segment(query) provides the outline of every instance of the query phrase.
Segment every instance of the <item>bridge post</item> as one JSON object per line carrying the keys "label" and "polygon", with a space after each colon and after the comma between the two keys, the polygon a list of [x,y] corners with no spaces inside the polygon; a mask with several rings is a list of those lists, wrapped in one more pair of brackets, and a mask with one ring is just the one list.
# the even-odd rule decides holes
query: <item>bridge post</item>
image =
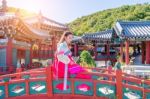
{"label": "bridge post", "polygon": [[52,70],[51,66],[47,66],[49,67],[46,67],[46,72],[47,78],[46,76],[47,88],[47,93],[48,97],[51,97],[53,95],[52,92],[52,79],[53,81],[52,76]]}
{"label": "bridge post", "polygon": [[[108,66],[108,74],[112,74],[112,66],[110,66],[112,65]],[[109,80],[112,81],[112,77],[109,77]]]}
{"label": "bridge post", "polygon": [[5,82],[5,92],[6,96],[4,97],[8,98],[9,97],[8,86],[8,82]]}
{"label": "bridge post", "polygon": [[116,72],[116,91],[117,99],[124,99],[122,98],[123,94],[122,89],[123,91],[122,80],[122,70],[121,69],[117,69]]}

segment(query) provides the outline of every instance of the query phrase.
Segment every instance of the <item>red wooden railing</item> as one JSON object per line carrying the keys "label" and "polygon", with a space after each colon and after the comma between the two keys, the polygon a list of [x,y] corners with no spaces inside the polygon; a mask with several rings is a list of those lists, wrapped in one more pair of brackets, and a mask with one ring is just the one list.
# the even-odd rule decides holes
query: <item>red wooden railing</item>
{"label": "red wooden railing", "polygon": [[[101,77],[106,77],[109,79],[107,80],[102,80],[86,79],[70,78],[67,80],[71,81],[72,85],[71,84],[72,91],[71,96],[77,96],[84,97],[86,96],[78,95],[74,94],[74,87],[73,82],[76,81],[90,81],[94,83],[94,93],[92,97],[97,97],[96,94],[96,83],[100,82],[104,84],[116,85],[116,93],[117,99],[122,99],[123,97],[123,87],[128,88],[129,88],[142,91],[143,93],[143,99],[146,99],[146,93],[150,92],[150,89],[148,89],[141,87],[128,84],[127,82],[131,82],[138,84],[146,84],[150,85],[150,81],[148,80],[141,79],[132,75],[129,76],[128,74],[124,73],[123,74],[121,70],[118,70],[114,71],[110,66],[108,69],[96,68],[86,68],[88,72],[84,72],[81,74],[90,75],[95,75]],[[25,82],[26,86],[26,97],[30,95],[29,92],[29,82],[34,81],[46,81],[47,83],[47,93],[46,95],[50,97],[54,96],[58,96],[56,94],[54,95],[52,91],[52,80],[54,80],[52,73],[52,70],[50,66],[49,67],[36,69],[23,72],[22,73],[20,69],[17,69],[17,73],[5,75],[0,76],[0,79],[6,78],[10,78],[12,79],[8,82],[0,82],[0,85],[5,85],[6,88],[5,89],[6,97],[9,97],[8,92],[8,85],[12,83],[16,83]],[[30,75],[31,78],[29,79],[24,79],[20,78],[24,75]],[[34,78],[39,75],[43,75],[46,77],[40,78]],[[122,80],[126,81],[126,83],[121,82],[124,81]],[[92,70],[95,70],[95,72],[90,71]],[[100,97],[104,99],[106,98],[104,97]],[[62,79],[64,78],[59,78]],[[65,96],[64,93],[63,95]],[[25,96],[20,96],[23,97]],[[87,96],[90,97],[92,96]]]}

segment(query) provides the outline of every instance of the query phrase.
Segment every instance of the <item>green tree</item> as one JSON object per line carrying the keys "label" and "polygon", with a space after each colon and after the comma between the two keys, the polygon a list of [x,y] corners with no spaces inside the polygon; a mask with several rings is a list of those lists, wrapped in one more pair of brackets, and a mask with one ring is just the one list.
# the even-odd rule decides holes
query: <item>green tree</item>
{"label": "green tree", "polygon": [[84,16],[80,18],[78,18],[72,22],[67,25],[71,28],[70,29],[76,34],[74,35],[82,35],[84,33],[92,33],[101,31],[112,28],[118,19],[119,20],[136,21],[146,20],[150,20],[150,4],[148,3],[144,3],[146,4],[127,5],[117,8],[109,9],[97,12],[87,16]]}
{"label": "green tree", "polygon": [[79,63],[81,66],[86,67],[96,67],[96,64],[94,60],[89,52],[84,50],[84,51],[81,52],[80,57],[77,63]]}

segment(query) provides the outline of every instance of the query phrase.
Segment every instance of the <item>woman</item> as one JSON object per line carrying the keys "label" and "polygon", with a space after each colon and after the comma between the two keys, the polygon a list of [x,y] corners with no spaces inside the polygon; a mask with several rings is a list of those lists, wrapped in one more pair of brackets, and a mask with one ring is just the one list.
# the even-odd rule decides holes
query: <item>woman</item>
{"label": "woman", "polygon": [[75,74],[83,71],[83,69],[77,64],[76,64],[71,55],[71,50],[70,52],[71,46],[71,42],[73,38],[73,34],[70,32],[64,32],[64,33],[61,38],[57,45],[57,49],[55,54],[54,67],[54,74],[55,78],[60,78],[64,77],[65,68],[65,64],[67,64],[68,68],[68,73],[71,74]]}

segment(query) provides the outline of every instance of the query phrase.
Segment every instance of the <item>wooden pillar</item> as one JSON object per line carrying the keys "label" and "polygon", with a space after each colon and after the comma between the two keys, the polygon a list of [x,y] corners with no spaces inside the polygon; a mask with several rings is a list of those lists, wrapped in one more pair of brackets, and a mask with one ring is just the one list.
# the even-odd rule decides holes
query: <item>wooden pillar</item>
{"label": "wooden pillar", "polygon": [[42,56],[42,46],[40,42],[38,51],[39,53],[38,58],[40,59]]}
{"label": "wooden pillar", "polygon": [[[112,75],[110,74],[112,74],[112,66],[109,65],[108,68],[108,74]],[[110,75],[109,80],[112,81],[112,77],[111,77]]]}
{"label": "wooden pillar", "polygon": [[95,60],[97,60],[97,44],[95,42],[94,54],[95,52],[94,57],[95,55]]}
{"label": "wooden pillar", "polygon": [[79,55],[78,50],[78,44],[77,47],[77,57]]}
{"label": "wooden pillar", "polygon": [[146,41],[146,64],[150,64],[150,41]]}
{"label": "wooden pillar", "polygon": [[148,41],[149,43],[148,42],[149,47],[148,54],[149,58],[148,56],[148,64],[150,64],[150,41]]}
{"label": "wooden pillar", "polygon": [[49,53],[48,57],[51,58],[52,54],[51,56],[52,51],[52,47],[53,46],[49,45]]}
{"label": "wooden pillar", "polygon": [[46,75],[47,89],[47,93],[48,97],[51,97],[53,95],[52,88],[52,79],[53,81],[52,74],[52,69],[49,65],[47,68],[46,66]]}
{"label": "wooden pillar", "polygon": [[125,50],[126,48],[125,56],[125,60],[127,66],[129,63],[129,43],[128,39],[125,43]]}
{"label": "wooden pillar", "polygon": [[108,42],[107,43],[107,56],[110,56],[110,46]]}
{"label": "wooden pillar", "polygon": [[30,65],[32,64],[33,52],[33,48],[32,50],[33,45],[31,45],[30,50]]}
{"label": "wooden pillar", "polygon": [[43,58],[46,58],[46,44],[44,44],[43,47]]}
{"label": "wooden pillar", "polygon": [[55,44],[54,39],[56,38],[52,37],[52,51],[53,55],[52,56],[52,60],[54,57],[54,42]]}
{"label": "wooden pillar", "polygon": [[42,52],[41,57],[42,59],[44,56],[44,45],[42,43],[41,48],[41,54]]}
{"label": "wooden pillar", "polygon": [[57,45],[56,43],[58,42],[56,42],[57,36],[56,34],[58,33],[55,31],[54,31],[52,40],[53,44],[52,42],[53,46],[53,47],[54,52],[57,48],[56,49]]}
{"label": "wooden pillar", "polygon": [[46,59],[48,55],[47,50],[47,44],[45,44],[45,57]]}
{"label": "wooden pillar", "polygon": [[11,68],[12,66],[12,46],[13,48],[12,38],[9,38],[8,41],[6,49],[6,63],[8,68]]}
{"label": "wooden pillar", "polygon": [[122,78],[122,71],[119,69],[117,69],[116,72],[116,92],[117,96],[116,94],[117,98],[118,99],[123,99],[122,95],[123,97],[123,91]]}
{"label": "wooden pillar", "polygon": [[78,47],[76,43],[74,45],[74,56],[77,56],[78,48],[76,47]]}
{"label": "wooden pillar", "polygon": [[121,42],[120,45],[120,61],[123,62],[123,42]]}
{"label": "wooden pillar", "polygon": [[48,47],[49,46],[45,45],[45,57],[48,58]]}
{"label": "wooden pillar", "polygon": [[54,60],[54,58],[55,52],[57,48],[55,47],[57,46],[56,41],[56,35],[55,37],[56,34],[54,32],[54,36],[52,38],[52,52],[53,50],[52,60]]}
{"label": "wooden pillar", "polygon": [[145,42],[143,40],[142,45],[142,64],[145,64]]}

